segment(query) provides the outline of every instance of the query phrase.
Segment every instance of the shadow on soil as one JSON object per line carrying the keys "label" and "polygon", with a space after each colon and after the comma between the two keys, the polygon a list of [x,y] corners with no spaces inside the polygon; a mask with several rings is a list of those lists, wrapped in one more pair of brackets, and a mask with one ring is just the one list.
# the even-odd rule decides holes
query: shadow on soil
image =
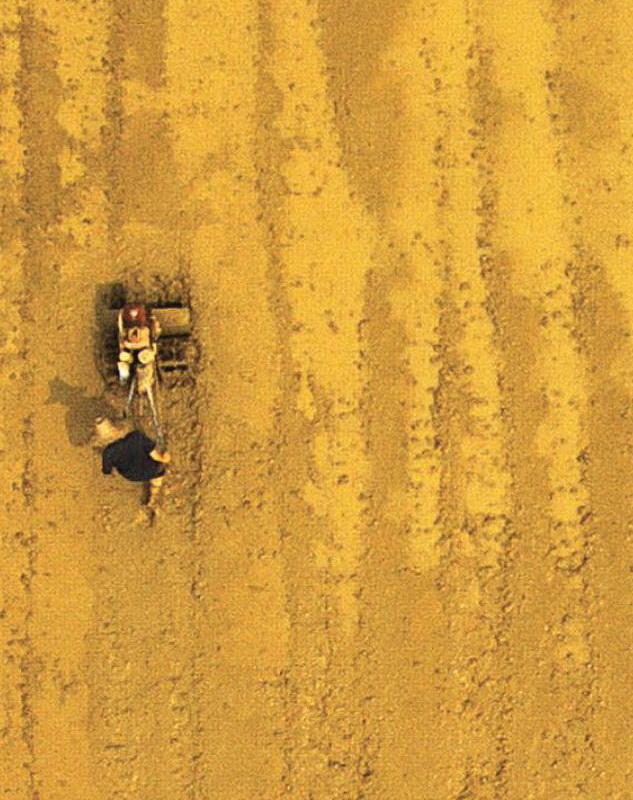
{"label": "shadow on soil", "polygon": [[93,437],[95,416],[101,415],[116,416],[115,411],[105,398],[87,396],[85,389],[73,386],[57,377],[49,382],[49,396],[46,401],[47,404],[54,404],[58,403],[66,407],[65,422],[68,438],[71,444],[75,446],[89,445]]}

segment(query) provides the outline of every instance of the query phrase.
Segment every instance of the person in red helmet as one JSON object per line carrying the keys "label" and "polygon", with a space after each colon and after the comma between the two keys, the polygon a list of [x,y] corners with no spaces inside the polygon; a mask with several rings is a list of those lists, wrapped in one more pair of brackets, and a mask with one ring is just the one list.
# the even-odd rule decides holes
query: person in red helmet
{"label": "person in red helmet", "polygon": [[125,304],[118,317],[119,349],[118,371],[120,381],[123,385],[129,380],[131,367],[136,357],[144,364],[156,357],[157,343],[160,333],[160,326],[158,320],[144,304],[136,303]]}

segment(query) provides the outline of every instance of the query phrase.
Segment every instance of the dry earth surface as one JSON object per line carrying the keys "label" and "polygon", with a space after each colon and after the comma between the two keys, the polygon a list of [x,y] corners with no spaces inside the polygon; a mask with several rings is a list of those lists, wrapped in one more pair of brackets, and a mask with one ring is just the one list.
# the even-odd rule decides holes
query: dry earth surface
{"label": "dry earth surface", "polygon": [[[621,0],[0,0],[0,411],[0,637],[0,797],[15,800],[627,800],[633,799],[633,293],[632,4]],[[174,463],[162,513],[153,529],[135,522],[138,489],[101,472],[89,439],[91,419],[110,404],[96,363],[98,298],[104,286],[119,281],[179,283],[190,295],[197,354],[189,384],[162,392]]]}

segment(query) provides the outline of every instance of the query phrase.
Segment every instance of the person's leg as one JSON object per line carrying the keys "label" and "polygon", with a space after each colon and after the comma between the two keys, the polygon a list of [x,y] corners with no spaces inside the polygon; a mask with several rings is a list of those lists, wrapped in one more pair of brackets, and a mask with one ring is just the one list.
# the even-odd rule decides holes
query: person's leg
{"label": "person's leg", "polygon": [[157,503],[160,490],[164,481],[164,475],[154,478],[149,481],[149,495],[147,503],[147,507],[151,509],[155,509]]}

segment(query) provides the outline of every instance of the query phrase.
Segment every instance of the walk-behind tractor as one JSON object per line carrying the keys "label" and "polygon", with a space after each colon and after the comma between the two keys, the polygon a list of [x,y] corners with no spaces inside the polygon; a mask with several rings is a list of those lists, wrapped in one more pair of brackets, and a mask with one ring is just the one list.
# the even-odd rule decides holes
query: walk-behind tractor
{"label": "walk-behind tractor", "polygon": [[131,299],[123,286],[117,285],[107,298],[101,316],[103,350],[101,356],[103,373],[109,388],[124,387],[126,394],[124,416],[130,417],[142,426],[149,411],[159,447],[165,449],[165,436],[160,417],[159,386],[164,383],[173,383],[182,378],[189,368],[191,327],[190,310],[183,302],[166,302],[160,299],[141,302]]}

